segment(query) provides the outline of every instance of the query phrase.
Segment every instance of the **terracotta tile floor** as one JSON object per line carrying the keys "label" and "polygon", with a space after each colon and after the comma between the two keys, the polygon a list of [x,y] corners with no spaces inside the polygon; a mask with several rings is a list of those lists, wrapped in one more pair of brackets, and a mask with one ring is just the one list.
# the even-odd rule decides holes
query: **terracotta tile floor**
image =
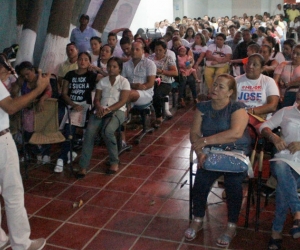
{"label": "terracotta tile floor", "polygon": [[[47,243],[45,249],[70,249],[113,250],[122,249],[147,250],[158,249],[167,250],[178,249],[183,250],[218,249],[215,244],[217,237],[221,234],[226,218],[226,205],[222,203],[208,206],[207,213],[203,230],[193,242],[185,242],[183,235],[184,231],[188,226],[189,170],[189,127],[193,118],[193,109],[189,107],[177,111],[172,120],[165,121],[161,127],[152,134],[146,136],[139,145],[133,145],[132,151],[123,153],[120,157],[121,164],[119,173],[114,176],[105,175],[107,151],[102,145],[95,147],[88,175],[82,180],[77,180],[72,176],[67,168],[60,174],[53,173],[53,165],[38,166],[31,164],[28,171],[29,179],[24,179],[25,195],[25,203],[28,213],[32,230],[32,238],[41,237],[47,237]],[[246,200],[243,204],[239,224],[238,233],[230,245],[230,249],[267,249],[274,209],[274,198],[270,198],[269,206],[265,207],[262,203],[262,209],[259,233],[254,231],[254,208],[251,209],[250,223],[248,229],[243,228]],[[286,223],[283,245],[285,249],[300,249],[300,241],[293,240],[288,234],[288,230],[291,225],[291,216]],[[134,136],[140,131],[136,130],[127,130],[128,143],[132,143]],[[210,193],[209,203],[222,201]],[[215,186],[214,190],[218,195],[222,194],[222,189]],[[74,202],[78,202],[83,201],[82,207],[73,207]],[[53,163],[57,154],[53,153]],[[7,221],[3,215],[3,224]]]}

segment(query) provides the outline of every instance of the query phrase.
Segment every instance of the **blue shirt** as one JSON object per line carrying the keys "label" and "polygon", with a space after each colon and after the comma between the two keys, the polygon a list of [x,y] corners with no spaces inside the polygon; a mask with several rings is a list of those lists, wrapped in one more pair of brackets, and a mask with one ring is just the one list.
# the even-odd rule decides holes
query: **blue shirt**
{"label": "blue shirt", "polygon": [[[212,108],[211,101],[206,101],[204,102],[197,103],[197,107],[199,111],[203,114],[202,117],[201,131],[199,132],[205,137],[220,133],[229,129],[231,125],[231,117],[232,113],[233,113],[239,109],[245,108],[245,104],[238,102],[231,101],[227,106],[220,110],[215,110]],[[248,129],[246,128],[242,137],[233,143],[228,143],[220,145],[210,145],[212,146],[219,147],[224,149],[227,147],[231,147],[229,148],[234,149],[243,150],[247,155],[250,151],[251,139],[248,132]]]}
{"label": "blue shirt", "polygon": [[82,52],[91,51],[90,42],[90,38],[97,35],[96,31],[92,28],[91,27],[87,27],[82,33],[79,27],[77,27],[73,29],[71,33],[70,41],[75,43],[79,51],[79,53]]}

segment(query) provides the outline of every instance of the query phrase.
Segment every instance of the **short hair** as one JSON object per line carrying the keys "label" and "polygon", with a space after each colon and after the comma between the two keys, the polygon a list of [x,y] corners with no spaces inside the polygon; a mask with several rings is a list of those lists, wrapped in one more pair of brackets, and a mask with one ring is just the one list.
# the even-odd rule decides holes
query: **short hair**
{"label": "short hair", "polygon": [[67,44],[66,47],[66,48],[70,46],[74,46],[77,50],[78,49],[75,43],[73,42],[71,42]]}
{"label": "short hair", "polygon": [[214,30],[210,27],[207,27],[206,30],[208,30],[209,33],[212,33],[213,31]]}
{"label": "short hair", "polygon": [[18,75],[20,75],[21,71],[25,69],[32,70],[36,71],[36,70],[31,62],[27,61],[24,61],[22,62],[18,65],[15,67],[15,69]]}
{"label": "short hair", "polygon": [[225,42],[226,38],[226,35],[223,33],[218,33],[217,32],[216,37],[222,37],[222,38]]}
{"label": "short hair", "polygon": [[90,41],[95,40],[99,42],[101,45],[102,41],[101,38],[97,36],[94,36],[90,38]]}
{"label": "short hair", "polygon": [[257,30],[259,30],[264,33],[266,32],[266,31],[265,27],[261,26],[257,28],[259,29]]}
{"label": "short hair", "polygon": [[246,48],[248,48],[254,52],[254,53],[258,53],[260,49],[260,46],[259,45],[255,43],[256,44],[251,44]]}
{"label": "short hair", "polygon": [[235,28],[236,29],[237,28],[235,24],[233,24],[229,26],[228,29]]}
{"label": "short hair", "polygon": [[129,29],[127,28],[123,31],[122,36],[123,37],[125,37],[129,34],[127,33],[131,33],[133,32]]}
{"label": "short hair", "polygon": [[215,80],[219,78],[224,78],[228,80],[228,86],[229,90],[233,90],[233,92],[231,96],[230,97],[231,100],[235,101],[237,97],[237,84],[235,78],[229,74],[225,73],[218,75],[215,79]]}
{"label": "short hair", "polygon": [[253,33],[251,38],[253,39],[251,40],[258,39],[258,35],[255,33]]}
{"label": "short hair", "polygon": [[154,45],[156,45],[154,47],[158,46],[162,46],[166,51],[167,47],[167,46],[165,42],[160,40],[156,40],[158,41],[155,41]]}
{"label": "short hair", "polygon": [[295,40],[291,38],[286,39],[283,43],[283,45],[287,45],[291,47],[292,48],[297,44]]}
{"label": "short hair", "polygon": [[182,19],[180,17],[176,17],[175,20],[176,21],[180,21]]}
{"label": "short hair", "polygon": [[101,52],[104,47],[109,47],[112,55],[114,51],[114,48],[109,45],[110,44],[106,44],[102,46],[100,50]]}
{"label": "short hair", "polygon": [[91,55],[87,52],[84,51],[84,52],[79,53],[78,57],[79,59],[82,55],[86,55],[88,57],[90,62],[91,62]]}
{"label": "short hair", "polygon": [[127,37],[123,37],[122,39],[121,37],[120,44],[120,45],[129,44],[131,44],[131,42],[129,38]]}
{"label": "short hair", "polygon": [[262,55],[258,53],[255,53],[251,55],[248,57],[248,63],[250,59],[256,57],[259,59],[261,66],[262,68],[264,66],[265,62],[265,61]]}
{"label": "short hair", "polygon": [[247,32],[251,33],[249,29],[244,29],[243,28],[242,33]]}
{"label": "short hair", "polygon": [[112,57],[108,60],[107,64],[108,66],[110,62],[113,61],[117,62],[117,63],[119,67],[121,73],[123,69],[123,63],[122,59],[121,59],[118,57]]}
{"label": "short hair", "polygon": [[117,40],[117,34],[113,32],[111,32],[108,34],[108,37],[114,36]]}

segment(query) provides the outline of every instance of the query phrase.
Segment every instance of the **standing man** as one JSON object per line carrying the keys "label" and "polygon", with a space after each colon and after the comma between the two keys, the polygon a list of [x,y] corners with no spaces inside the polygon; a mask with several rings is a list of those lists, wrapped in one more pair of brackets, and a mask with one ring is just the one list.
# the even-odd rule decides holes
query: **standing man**
{"label": "standing man", "polygon": [[156,73],[156,67],[155,63],[144,56],[144,48],[142,43],[138,42],[134,42],[132,45],[131,54],[131,58],[128,62],[124,63],[122,74],[125,78],[127,78],[130,83],[131,87],[130,95],[128,100],[136,105],[143,105],[147,104],[151,102],[153,97],[154,91],[153,92]]}
{"label": "standing man", "polygon": [[67,44],[66,48],[67,60],[59,65],[58,76],[58,83],[61,91],[62,85],[62,81],[64,77],[69,71],[78,69],[77,58],[78,60],[78,50],[74,42],[70,42],[72,43]]}
{"label": "standing man", "polygon": [[274,11],[273,12],[273,16],[277,15],[280,14],[278,15],[282,14],[280,15],[285,15],[284,11],[281,4],[277,4],[277,5]]}
{"label": "standing man", "polygon": [[296,5],[294,4],[292,4],[292,8],[291,9],[287,9],[286,12],[286,13],[288,16],[290,23],[292,20],[293,22],[296,16],[297,18],[300,14],[299,10],[297,8],[296,10]]}
{"label": "standing man", "polygon": [[[244,29],[242,32],[243,41],[238,44],[233,52],[233,53],[232,60],[241,59],[248,57],[247,52],[247,47],[251,44],[255,44],[255,43],[251,38],[251,34],[249,29]],[[240,74],[237,73],[239,72],[235,72],[239,75],[246,73],[244,72],[243,63],[239,63],[238,65],[240,69]]]}
{"label": "standing man", "polygon": [[31,240],[29,239],[31,231],[26,210],[24,206],[24,192],[23,185],[20,173],[19,158],[15,143],[9,130],[9,115],[13,114],[32,103],[46,88],[48,86],[50,79],[50,75],[43,76],[39,70],[39,74],[36,88],[26,95],[20,96],[13,99],[1,81],[0,82],[0,183],[2,194],[4,200],[9,234],[9,239],[4,231],[0,227],[0,249],[7,249],[10,244],[13,250],[42,250],[46,243],[46,240],[42,238],[35,240]]}
{"label": "standing man", "polygon": [[79,51],[79,53],[82,52],[91,51],[90,42],[90,38],[96,36],[97,36],[97,34],[95,30],[93,28],[89,27],[88,26],[89,20],[89,16],[84,14],[82,14],[79,20],[80,26],[73,29],[71,33],[70,41],[75,43]]}

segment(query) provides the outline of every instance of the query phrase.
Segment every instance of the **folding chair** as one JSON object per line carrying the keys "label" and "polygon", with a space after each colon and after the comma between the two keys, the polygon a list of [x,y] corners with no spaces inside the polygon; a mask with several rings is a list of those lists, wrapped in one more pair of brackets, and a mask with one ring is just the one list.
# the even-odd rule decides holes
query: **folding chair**
{"label": "folding chair", "polygon": [[[44,144],[51,144],[60,143],[66,140],[66,139],[70,141],[71,149],[72,152],[72,141],[71,138],[65,138],[59,129],[58,112],[58,100],[53,98],[48,98],[50,99],[45,100],[44,106],[44,110],[41,112],[36,112],[34,116],[34,132],[29,141],[29,144],[41,145]],[[70,168],[73,174],[73,167],[71,163]],[[69,116],[69,112],[67,115]],[[70,155],[72,157],[72,153]]]}

